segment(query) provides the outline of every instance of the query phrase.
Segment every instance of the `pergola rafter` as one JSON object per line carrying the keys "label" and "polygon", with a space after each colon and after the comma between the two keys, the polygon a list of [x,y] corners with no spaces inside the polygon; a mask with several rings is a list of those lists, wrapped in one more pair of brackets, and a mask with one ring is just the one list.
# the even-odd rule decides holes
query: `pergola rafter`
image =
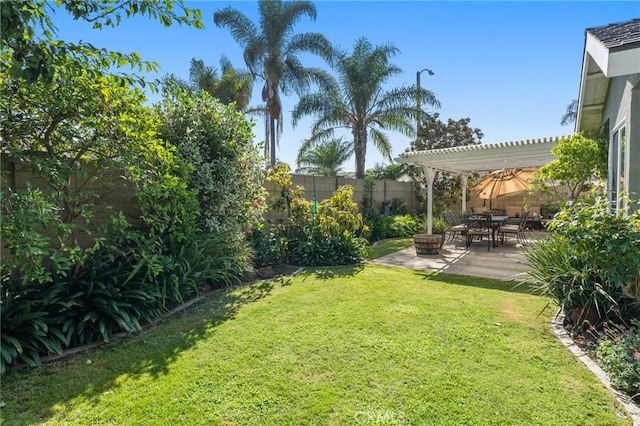
{"label": "pergola rafter", "polygon": [[507,168],[518,168],[541,167],[553,160],[555,156],[551,153],[551,149],[556,146],[560,139],[567,136],[504,142],[488,144],[470,145],[457,147],[409,152],[402,153],[396,161],[402,163],[410,164],[422,167],[427,178],[428,205],[428,234],[432,234],[432,188],[436,172],[441,171],[459,174],[462,176],[462,212],[466,212],[466,187],[467,177],[473,173],[486,173]]}

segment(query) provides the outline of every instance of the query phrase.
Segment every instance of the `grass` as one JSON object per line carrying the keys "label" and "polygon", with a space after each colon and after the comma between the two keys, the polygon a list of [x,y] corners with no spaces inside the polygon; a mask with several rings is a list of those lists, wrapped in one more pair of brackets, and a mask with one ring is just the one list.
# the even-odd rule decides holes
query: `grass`
{"label": "grass", "polygon": [[512,288],[511,283],[371,265],[357,267],[329,268],[305,272],[295,277],[260,283],[218,294],[191,308],[187,312],[145,332],[68,359],[34,369],[8,372],[2,379],[2,424],[114,424],[139,425],[170,424],[260,425],[434,424],[439,425],[607,425],[628,424],[617,416],[614,400],[595,377],[560,344],[549,329],[550,312],[538,315],[547,301]]}
{"label": "grass", "polygon": [[379,241],[373,246],[369,248],[370,252],[368,257],[370,260],[378,258],[397,251],[413,245],[413,237],[403,237],[401,238],[395,238],[387,239]]}

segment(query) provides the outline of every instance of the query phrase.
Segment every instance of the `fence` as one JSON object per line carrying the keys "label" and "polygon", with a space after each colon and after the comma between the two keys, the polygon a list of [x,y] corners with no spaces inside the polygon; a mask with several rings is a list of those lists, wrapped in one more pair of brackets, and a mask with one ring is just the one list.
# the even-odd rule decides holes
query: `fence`
{"label": "fence", "polygon": [[[132,187],[118,173],[114,172],[92,179],[75,176],[71,178],[71,190],[80,188],[97,193],[99,202],[96,206],[95,219],[100,220],[101,214],[107,206],[111,206],[114,210],[123,212],[130,222],[136,225],[140,224],[140,210]],[[293,184],[304,187],[304,199],[312,200],[314,196],[318,202],[329,198],[338,187],[344,185],[351,185],[354,189],[353,199],[355,203],[361,204],[365,191],[364,180],[341,176],[335,177],[330,177],[294,174],[292,178]],[[373,193],[373,207],[379,211],[384,200],[399,199],[404,202],[409,211],[414,211],[419,207],[413,188],[413,182],[400,182],[392,180],[380,180],[375,182],[375,189]],[[0,170],[5,172],[1,183],[3,187],[11,187],[18,191],[27,189],[27,182],[34,188],[46,189],[42,178],[33,174],[30,168],[10,160],[3,156],[0,165]],[[278,192],[270,182],[265,182],[265,188],[272,199],[279,196]],[[275,220],[284,217],[280,212],[269,211],[265,215],[265,219]],[[93,176],[90,171],[86,176]]]}
{"label": "fence", "polygon": [[[304,188],[304,198],[311,201],[315,197],[318,203],[329,198],[338,187],[345,185],[350,185],[354,188],[353,201],[360,205],[365,195],[365,190],[364,179],[359,179],[341,176],[333,177],[317,176],[297,174],[292,174],[292,182],[294,186],[298,185]],[[380,211],[384,200],[399,199],[404,203],[409,211],[414,211],[419,208],[419,204],[415,194],[413,182],[401,182],[393,180],[377,180],[375,183],[375,188],[373,192],[373,208]],[[271,199],[275,199],[280,195],[278,191],[271,182],[265,182],[265,187]],[[280,212],[270,211],[265,214],[265,219],[275,221],[284,218],[286,215]]]}

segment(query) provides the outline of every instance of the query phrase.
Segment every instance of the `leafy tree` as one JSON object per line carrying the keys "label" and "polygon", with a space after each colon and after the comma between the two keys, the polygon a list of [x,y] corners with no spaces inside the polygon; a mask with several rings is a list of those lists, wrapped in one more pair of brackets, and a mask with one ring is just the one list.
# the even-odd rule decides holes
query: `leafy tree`
{"label": "leafy tree", "polygon": [[353,144],[346,142],[340,138],[322,142],[304,152],[300,151],[298,155],[297,163],[299,168],[298,171],[304,173],[318,174],[324,176],[336,176],[342,170],[341,166],[353,155]]}
{"label": "leafy tree", "polygon": [[[151,0],[85,0],[81,1],[67,0],[55,0],[53,5],[45,0],[32,0],[28,1],[4,1],[0,10],[0,21],[2,48],[2,70],[13,77],[21,77],[32,83],[39,79],[51,81],[59,66],[73,61],[79,68],[85,68],[91,77],[98,77],[111,67],[121,67],[127,64],[141,71],[156,71],[159,64],[143,61],[136,52],[127,54],[102,49],[81,41],[76,43],[55,39],[57,30],[50,17],[55,7],[72,15],[75,20],[82,20],[92,23],[95,29],[106,27],[116,27],[124,17],[139,15],[159,20],[164,26],[169,27],[174,23],[183,24],[197,28],[203,28],[200,11],[184,7],[182,1],[162,2]],[[113,73],[119,78],[145,85],[145,80],[121,73]]]}
{"label": "leafy tree", "polygon": [[[306,140],[301,149],[305,150],[322,140],[332,138],[336,129],[348,129],[352,132],[356,166],[356,178],[364,178],[366,152],[369,139],[386,158],[391,159],[391,146],[388,136],[381,129],[394,130],[409,136],[414,136],[414,121],[420,112],[416,107],[417,87],[402,87],[384,91],[384,84],[392,77],[401,73],[401,69],[390,62],[390,58],[400,52],[392,45],[374,46],[364,37],[357,40],[351,54],[344,52],[335,52],[332,63],[338,74],[339,85],[336,89],[304,95],[294,109],[292,116],[294,125],[304,116],[311,115],[317,116],[312,128],[312,136]],[[422,88],[420,94],[425,103],[434,106],[440,105],[433,93]]]}
{"label": "leafy tree", "polygon": [[[8,267],[2,271],[23,282],[51,282],[53,270],[63,274],[75,265],[81,266],[86,253],[86,241],[91,238],[100,245],[102,237],[95,237],[96,222],[104,222],[98,213],[108,211],[113,184],[122,176],[132,181],[140,199],[145,222],[153,236],[170,234],[181,240],[194,233],[195,219],[192,215],[194,195],[184,187],[185,165],[176,160],[170,148],[160,142],[157,136],[158,121],[152,110],[144,105],[146,99],[140,89],[121,84],[115,76],[97,76],[70,60],[54,72],[49,83],[40,79],[27,86],[22,79],[8,77],[5,73],[0,74],[5,86],[0,104],[4,113],[1,118],[2,151],[16,166],[28,168],[42,183],[42,188],[29,188],[23,192],[11,186],[3,190],[3,242],[11,255]],[[96,181],[104,183],[97,187]]]}
{"label": "leafy tree", "polygon": [[[446,148],[480,144],[484,135],[481,129],[470,127],[471,118],[463,118],[458,120],[448,119],[446,124],[440,119],[438,113],[431,114],[421,127],[418,138],[411,143],[409,150],[414,151]],[[457,201],[461,193],[461,180],[458,175],[444,172],[438,172],[434,180],[433,193],[438,207],[446,208]],[[426,184],[424,174],[421,168],[412,167],[409,172],[415,180]],[[418,193],[418,198],[424,200],[424,194]]]}
{"label": "leafy tree", "polygon": [[312,82],[326,88],[331,84],[332,79],[325,71],[314,67],[304,67],[299,55],[303,53],[311,53],[325,57],[330,49],[330,42],[320,33],[294,33],[294,26],[304,15],[315,20],[317,11],[314,4],[307,0],[289,2],[266,0],[260,0],[258,4],[260,19],[258,26],[236,9],[230,6],[214,13],[214,21],[217,26],[228,28],[234,38],[244,50],[245,63],[254,77],[263,81],[262,98],[266,105],[265,128],[266,137],[265,150],[265,157],[269,157],[272,167],[276,162],[276,144],[282,131],[283,122],[281,94],[288,95],[293,92],[300,94],[308,90]]}
{"label": "leafy tree", "polygon": [[569,190],[569,198],[574,201],[590,182],[601,177],[601,170],[606,170],[606,159],[602,158],[599,143],[595,140],[587,137],[581,133],[577,133],[571,136],[560,139],[555,147],[550,152],[558,157],[541,168],[532,180],[534,188],[551,194],[559,201],[564,201],[564,197],[559,187],[566,186]]}
{"label": "leafy tree", "polygon": [[429,114],[421,127],[417,139],[411,142],[410,151],[438,149],[470,145],[480,144],[484,135],[480,128],[473,128],[469,125],[471,120],[470,118],[463,118],[458,120],[448,119],[446,124],[439,119],[439,113]]}

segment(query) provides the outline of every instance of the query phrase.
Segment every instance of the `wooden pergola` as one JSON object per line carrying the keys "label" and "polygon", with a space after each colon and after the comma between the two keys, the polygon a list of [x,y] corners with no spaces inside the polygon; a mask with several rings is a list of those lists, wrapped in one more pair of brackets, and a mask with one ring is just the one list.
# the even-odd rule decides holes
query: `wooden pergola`
{"label": "wooden pergola", "polygon": [[428,224],[427,233],[432,234],[433,183],[437,171],[449,172],[461,175],[462,181],[462,213],[466,213],[466,188],[468,176],[474,173],[487,173],[506,168],[517,168],[540,167],[552,161],[555,157],[551,153],[551,149],[556,146],[559,140],[565,136],[547,138],[474,145],[402,153],[395,161],[422,167],[427,181],[427,192],[428,196],[427,207]]}

